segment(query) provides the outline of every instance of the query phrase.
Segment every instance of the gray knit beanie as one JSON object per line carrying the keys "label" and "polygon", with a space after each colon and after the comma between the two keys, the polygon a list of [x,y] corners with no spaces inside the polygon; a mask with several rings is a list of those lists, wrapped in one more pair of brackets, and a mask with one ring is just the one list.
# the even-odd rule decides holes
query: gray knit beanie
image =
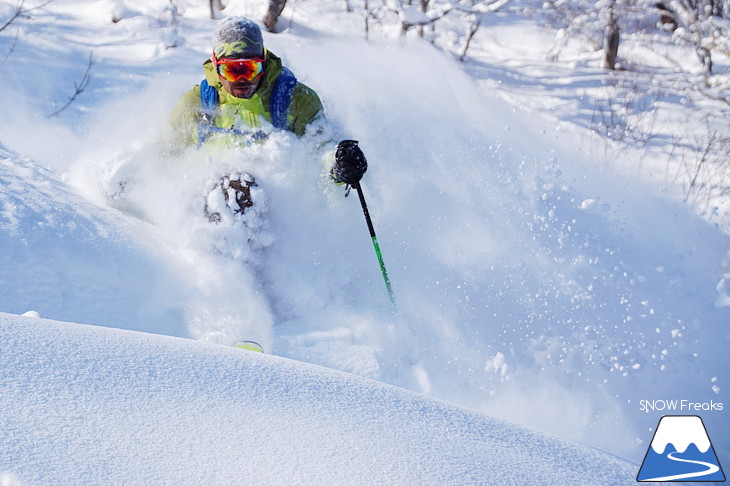
{"label": "gray knit beanie", "polygon": [[259,26],[253,21],[247,18],[239,16],[229,17],[219,22],[213,34],[213,52],[217,58],[251,58],[262,57],[264,53],[263,37]]}

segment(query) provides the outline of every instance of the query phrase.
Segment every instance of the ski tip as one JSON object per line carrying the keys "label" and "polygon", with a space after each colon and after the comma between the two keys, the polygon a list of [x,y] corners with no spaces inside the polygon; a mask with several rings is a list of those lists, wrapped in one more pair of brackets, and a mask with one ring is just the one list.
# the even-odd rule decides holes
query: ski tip
{"label": "ski tip", "polygon": [[235,342],[234,347],[237,348],[262,353],[264,353],[263,347],[259,344],[253,341],[240,341],[236,343]]}

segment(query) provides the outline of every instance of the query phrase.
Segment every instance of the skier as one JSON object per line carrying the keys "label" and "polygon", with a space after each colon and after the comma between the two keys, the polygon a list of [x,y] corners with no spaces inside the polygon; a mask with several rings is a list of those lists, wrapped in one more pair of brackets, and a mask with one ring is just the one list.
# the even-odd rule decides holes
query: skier
{"label": "skier", "polygon": [[[322,103],[316,92],[296,79],[292,72],[282,64],[281,59],[264,47],[261,30],[256,23],[244,17],[230,17],[221,21],[214,30],[212,57],[203,63],[205,79],[185,94],[179,101],[171,116],[169,137],[166,145],[171,153],[179,153],[192,146],[214,143],[224,146],[244,146],[265,138],[268,133],[262,128],[288,130],[301,137],[313,123],[324,119]],[[335,182],[351,185],[358,183],[367,169],[367,162],[356,141],[344,140],[338,144],[331,173]],[[237,179],[223,179],[222,186],[228,202],[231,187],[235,192],[236,208],[233,212],[241,212],[252,205],[249,187],[255,185],[254,177],[248,176]]]}
{"label": "skier", "polygon": [[[329,140],[322,145],[322,155],[326,161],[322,170],[328,170],[333,182],[359,189],[359,183],[367,169],[367,161],[356,140],[343,140],[338,143],[330,137],[320,98],[314,90],[297,80],[294,74],[284,66],[280,58],[264,47],[262,32],[256,23],[244,17],[230,17],[220,21],[214,31],[212,56],[203,63],[204,79],[182,96],[172,113],[163,150],[173,157],[196,148],[215,153],[234,149],[232,155],[246,157],[246,150],[235,152],[236,148],[260,143],[276,131],[289,131],[299,137],[311,136],[314,141]],[[222,254],[255,267],[258,261],[255,252],[271,243],[271,237],[267,233],[267,219],[260,214],[266,210],[265,197],[251,174],[240,172],[225,175],[206,188],[204,214],[216,227],[204,229],[212,232],[215,249]],[[261,347],[251,342],[240,342],[235,346],[260,351]]]}

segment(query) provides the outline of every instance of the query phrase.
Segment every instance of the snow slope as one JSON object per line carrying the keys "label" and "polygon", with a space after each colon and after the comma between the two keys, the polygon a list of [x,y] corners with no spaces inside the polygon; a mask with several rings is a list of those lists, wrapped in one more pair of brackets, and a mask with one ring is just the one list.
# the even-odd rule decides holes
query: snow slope
{"label": "snow slope", "polygon": [[[106,316],[108,325],[168,334],[178,333],[180,314],[170,300],[184,287],[170,267],[167,253],[153,249],[162,244],[159,235],[132,218],[121,218],[112,211],[91,203],[78,195],[50,172],[29,160],[16,157],[0,147],[0,204],[2,208],[0,240],[3,250],[0,255],[3,277],[0,286],[4,311],[20,314],[31,309],[45,315],[62,316],[66,321],[93,322],[100,314]],[[143,323],[147,319],[156,324]]]}
{"label": "snow slope", "polygon": [[[0,54],[9,53],[0,70],[0,311],[15,314],[35,311],[45,318],[230,344],[237,339],[258,339],[270,353],[378,380],[616,454],[639,465],[661,413],[641,410],[641,400],[682,399],[703,403],[724,401],[730,314],[730,237],[693,214],[692,209],[640,180],[612,170],[589,135],[550,119],[549,85],[513,86],[500,65],[481,62],[465,71],[445,55],[418,41],[364,40],[346,31],[357,22],[333,7],[297,6],[290,31],[265,37],[267,45],[324,98],[329,119],[343,136],[359,139],[371,165],[363,184],[398,303],[397,313],[391,309],[357,200],[322,180],[322,161],[315,142],[277,133],[262,145],[226,154],[189,153],[173,163],[160,162],[155,143],[178,96],[199,80],[213,25],[203,8],[189,8],[174,30],[163,2],[97,2],[82,10],[76,0],[56,0],[0,34]],[[266,196],[268,244],[249,254],[245,237],[227,228],[213,227],[200,215],[204,190],[221,175],[239,169],[254,173]],[[720,461],[730,448],[727,410],[702,414]],[[58,116],[46,117],[64,103],[83,74],[92,49],[94,62],[89,86]],[[500,99],[510,89],[532,100],[532,112],[519,111]],[[233,1],[226,11],[260,18],[259,5]],[[190,349],[228,356],[226,348],[186,342]],[[122,22],[110,23],[111,12],[122,4],[128,9]],[[99,468],[81,458],[68,468]],[[0,13],[9,12],[15,3],[2,1]],[[43,76],[30,76],[42,60]],[[125,196],[112,198],[122,181]],[[620,153],[628,166],[635,154]],[[577,90],[571,102],[583,103]],[[176,437],[194,444],[193,436]]]}
{"label": "snow slope", "polygon": [[535,433],[492,418],[373,381],[287,359],[227,347],[162,336],[0,314],[0,362],[4,371],[0,383],[1,436],[0,467],[3,484],[265,484],[269,485],[378,484],[466,485],[471,484],[627,484],[635,474],[634,465],[594,450]]}

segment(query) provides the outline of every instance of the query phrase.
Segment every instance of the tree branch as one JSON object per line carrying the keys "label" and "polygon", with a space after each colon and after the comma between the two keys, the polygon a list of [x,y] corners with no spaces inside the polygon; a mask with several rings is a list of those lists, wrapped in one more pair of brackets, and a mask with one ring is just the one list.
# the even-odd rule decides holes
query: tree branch
{"label": "tree branch", "polygon": [[35,7],[24,8],[25,0],[18,0],[16,5],[15,10],[9,19],[5,23],[0,26],[0,33],[17,19],[20,17],[24,17],[30,12],[42,8],[48,4],[53,0],[47,0],[43,3]]}
{"label": "tree branch", "polygon": [[85,71],[79,84],[77,85],[75,82],[75,92],[63,106],[57,110],[46,116],[49,118],[57,116],[72,104],[80,94],[84,91],[88,84],[91,78],[91,69],[94,64],[93,57],[93,50],[89,55],[89,59]]}
{"label": "tree branch", "polygon": [[19,38],[19,31],[16,31],[15,37],[14,38],[7,52],[3,58],[1,62],[4,63],[14,51],[16,45]]}

